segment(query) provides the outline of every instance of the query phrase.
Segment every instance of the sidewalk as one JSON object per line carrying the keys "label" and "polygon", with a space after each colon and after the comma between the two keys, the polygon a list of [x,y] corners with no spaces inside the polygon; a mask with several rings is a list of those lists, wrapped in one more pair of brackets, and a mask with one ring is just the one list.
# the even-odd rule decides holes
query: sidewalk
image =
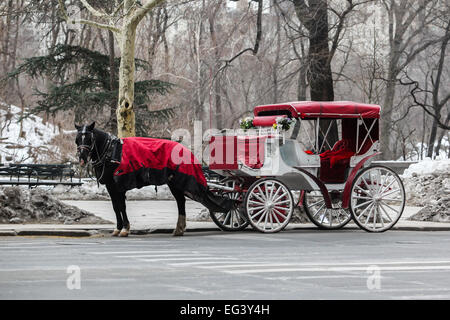
{"label": "sidewalk", "polygon": [[[102,218],[114,222],[113,224],[97,225],[78,225],[42,224],[0,224],[0,236],[12,236],[16,235],[25,236],[41,235],[56,236],[89,236],[107,234],[113,230],[115,226],[115,215],[110,201],[64,201],[64,202],[78,207],[85,210],[89,211]],[[154,200],[152,201],[127,201],[127,208],[128,215],[132,229],[132,234],[165,233],[171,233],[175,227],[178,219],[176,201]],[[420,231],[450,231],[450,223],[423,222],[407,221],[406,219],[421,209],[417,207],[406,207],[401,219],[393,229],[397,230]],[[186,201],[187,227],[187,232],[212,231],[217,231],[220,229],[212,222],[191,221],[199,213],[203,206],[196,202],[190,201]],[[290,223],[285,230],[318,229],[312,223],[300,224]],[[355,230],[360,229],[354,224],[351,223],[344,228],[350,230]],[[246,229],[251,231],[251,228]]]}

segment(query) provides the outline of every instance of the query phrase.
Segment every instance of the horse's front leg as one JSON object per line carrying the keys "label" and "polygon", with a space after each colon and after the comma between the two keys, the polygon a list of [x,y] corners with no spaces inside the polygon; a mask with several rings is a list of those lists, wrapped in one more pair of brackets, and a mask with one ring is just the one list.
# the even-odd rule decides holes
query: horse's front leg
{"label": "horse's front leg", "polygon": [[178,219],[176,227],[173,233],[174,236],[181,236],[184,234],[186,227],[186,219],[185,204],[186,200],[185,199],[184,192],[181,190],[169,184],[170,185],[168,185],[177,203],[178,211]]}
{"label": "horse's front leg", "polygon": [[123,227],[119,235],[121,237],[126,237],[129,235],[130,231],[130,224],[127,216],[126,209],[126,199],[125,192],[119,192],[119,199],[118,201],[120,210],[122,217],[123,223]]}
{"label": "horse's front leg", "polygon": [[113,231],[112,236],[119,236],[120,233],[123,227],[123,223],[119,202],[119,194],[113,184],[106,184],[106,187],[111,199],[113,207],[116,217],[116,229]]}

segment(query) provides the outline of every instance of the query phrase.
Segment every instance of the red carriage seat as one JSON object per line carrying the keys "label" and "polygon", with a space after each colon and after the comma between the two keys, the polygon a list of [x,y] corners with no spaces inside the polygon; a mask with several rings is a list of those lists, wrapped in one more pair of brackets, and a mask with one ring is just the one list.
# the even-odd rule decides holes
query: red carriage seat
{"label": "red carriage seat", "polygon": [[[356,138],[355,134],[356,130],[356,119],[344,119],[342,123],[342,133],[343,139],[339,141],[333,146],[332,150],[328,150],[320,154],[321,161],[320,174],[320,178],[323,182],[330,183],[341,183],[346,181],[346,171],[350,166],[350,158],[355,155],[356,149]],[[372,140],[377,140],[378,140],[378,133],[377,128],[372,129],[371,134],[372,139],[367,138],[364,143],[364,139],[366,137],[367,131],[364,126],[360,126],[359,131],[359,139],[358,148],[363,142],[364,144],[358,153],[358,155],[365,154],[371,147],[373,143]]]}
{"label": "red carriage seat", "polygon": [[342,139],[335,144],[332,150],[328,150],[320,154],[321,163],[320,172],[320,178],[323,182],[330,183],[337,183],[344,182],[346,178],[345,174],[346,170],[349,166],[350,162],[350,158],[355,154],[354,149],[355,151],[354,142],[349,139]]}

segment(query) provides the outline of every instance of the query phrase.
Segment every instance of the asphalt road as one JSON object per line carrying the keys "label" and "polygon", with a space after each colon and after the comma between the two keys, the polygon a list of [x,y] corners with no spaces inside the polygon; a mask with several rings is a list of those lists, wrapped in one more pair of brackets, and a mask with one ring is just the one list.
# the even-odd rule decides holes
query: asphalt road
{"label": "asphalt road", "polygon": [[424,232],[392,231],[381,234],[370,234],[362,231],[348,230],[335,231],[303,230],[299,231],[287,231],[276,234],[262,234],[248,231],[239,233],[207,232],[188,233],[183,237],[173,237],[168,234],[133,236],[129,238],[108,238],[8,237],[0,238],[0,299],[244,299],[450,299],[450,232]]}

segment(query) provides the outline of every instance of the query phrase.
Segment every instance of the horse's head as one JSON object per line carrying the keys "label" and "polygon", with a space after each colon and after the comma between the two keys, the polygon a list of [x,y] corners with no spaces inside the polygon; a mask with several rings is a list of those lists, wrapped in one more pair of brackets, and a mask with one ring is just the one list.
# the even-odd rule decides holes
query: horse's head
{"label": "horse's head", "polygon": [[79,163],[83,168],[87,163],[95,144],[94,133],[95,122],[91,123],[93,124],[87,125],[79,126],[75,124],[75,126],[78,132],[75,141],[77,145],[77,152],[79,159]]}

